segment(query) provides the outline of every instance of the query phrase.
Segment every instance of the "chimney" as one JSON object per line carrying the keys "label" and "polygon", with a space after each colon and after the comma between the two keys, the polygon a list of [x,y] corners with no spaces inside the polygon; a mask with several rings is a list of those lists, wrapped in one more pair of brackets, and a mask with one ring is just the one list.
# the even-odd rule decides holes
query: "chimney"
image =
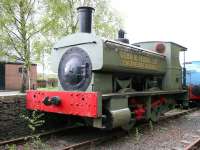
{"label": "chimney", "polygon": [[118,41],[129,44],[129,40],[124,37],[125,33],[125,31],[121,29],[118,31],[118,39],[115,39]]}
{"label": "chimney", "polygon": [[91,7],[85,6],[81,6],[83,7],[79,7],[77,8],[79,19],[79,28],[80,32],[91,33],[92,27],[92,13],[95,9]]}
{"label": "chimney", "polygon": [[123,29],[120,29],[118,32],[118,36],[119,40],[120,38],[124,38],[125,32]]}

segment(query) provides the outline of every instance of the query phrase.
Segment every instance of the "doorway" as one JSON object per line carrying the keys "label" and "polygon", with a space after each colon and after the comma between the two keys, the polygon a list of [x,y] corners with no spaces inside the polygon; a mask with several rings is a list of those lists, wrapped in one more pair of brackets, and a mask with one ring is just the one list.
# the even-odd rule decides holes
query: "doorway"
{"label": "doorway", "polygon": [[0,90],[5,90],[5,64],[0,63]]}

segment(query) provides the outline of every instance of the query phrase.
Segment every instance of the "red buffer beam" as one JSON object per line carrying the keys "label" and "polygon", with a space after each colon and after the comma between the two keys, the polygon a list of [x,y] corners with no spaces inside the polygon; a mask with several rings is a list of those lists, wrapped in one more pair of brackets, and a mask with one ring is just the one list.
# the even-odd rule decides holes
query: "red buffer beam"
{"label": "red buffer beam", "polygon": [[32,110],[41,110],[39,111],[58,113],[62,114],[79,116],[86,117],[96,118],[100,116],[101,116],[101,112],[98,107],[98,105],[100,97],[98,93],[96,92],[76,92],[56,91],[45,91],[29,90],[31,91],[27,91],[26,100],[27,98],[26,104],[26,108]]}

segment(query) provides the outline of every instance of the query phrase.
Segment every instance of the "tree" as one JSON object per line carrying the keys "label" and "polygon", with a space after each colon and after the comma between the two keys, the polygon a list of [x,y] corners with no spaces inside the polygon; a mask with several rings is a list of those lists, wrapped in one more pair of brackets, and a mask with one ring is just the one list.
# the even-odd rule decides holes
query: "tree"
{"label": "tree", "polygon": [[34,42],[34,49],[36,49],[38,53],[37,54],[38,61],[41,61],[41,58],[44,58],[44,53],[46,54],[50,52],[53,44],[54,43],[60,38],[67,35],[77,32],[78,28],[77,9],[80,6],[91,6],[95,8],[95,12],[93,21],[94,25],[93,28],[97,35],[112,39],[116,37],[118,31],[122,24],[122,18],[118,15],[116,11],[110,7],[110,0],[55,0],[43,0],[44,5],[46,9],[45,8],[44,13],[42,21],[43,25],[48,24],[41,34],[43,34],[42,39],[40,35],[39,41],[37,37],[35,41]]}
{"label": "tree", "polygon": [[32,59],[33,54],[35,53],[34,49],[31,49],[32,41],[33,37],[45,27],[40,25],[42,24],[38,24],[39,20],[37,16],[36,11],[41,6],[38,0],[1,0],[0,5],[0,42],[1,48],[0,46],[1,55],[5,55],[12,59],[20,61],[24,64],[23,79],[21,91],[24,92],[27,87],[26,88],[27,78],[28,80],[29,89],[30,87],[30,70]]}
{"label": "tree", "polygon": [[108,0],[82,0],[84,1],[76,0],[44,0],[44,1],[46,8],[46,14],[44,15],[43,22],[45,25],[48,21],[49,26],[50,27],[45,29],[45,35],[53,37],[55,37],[55,39],[62,37],[60,36],[65,36],[69,34],[75,33],[78,29],[78,25],[77,12],[76,8],[80,6],[91,6],[95,8],[94,23],[94,29],[96,33],[96,34],[109,38],[115,38],[116,34],[120,27],[122,23],[122,19],[110,6],[110,1]]}
{"label": "tree", "polygon": [[94,3],[93,5],[96,10],[95,9],[94,22],[94,27],[96,34],[104,37],[112,39],[116,38],[117,33],[119,29],[123,26],[122,24],[122,20],[123,20],[119,14],[118,14],[116,10],[113,9],[110,5],[110,1],[108,0],[98,0],[92,3]]}
{"label": "tree", "polygon": [[12,59],[20,61],[24,63],[24,68],[28,72],[23,74],[22,92],[26,89],[27,78],[28,80],[30,89],[30,73],[31,61],[36,60],[41,61],[42,57],[44,61],[44,54],[49,53],[51,49],[53,43],[63,36],[74,33],[78,30],[78,24],[76,8],[80,6],[91,6],[96,9],[94,17],[94,29],[97,34],[109,38],[114,38],[121,24],[121,20],[122,20],[110,6],[110,1],[108,0],[44,0],[1,0],[0,3],[0,55],[5,55]]}

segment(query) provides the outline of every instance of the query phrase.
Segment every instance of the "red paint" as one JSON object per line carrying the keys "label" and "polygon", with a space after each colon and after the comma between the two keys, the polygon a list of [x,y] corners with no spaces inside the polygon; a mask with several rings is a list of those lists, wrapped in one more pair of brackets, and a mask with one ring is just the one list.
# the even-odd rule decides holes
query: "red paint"
{"label": "red paint", "polygon": [[128,102],[129,102],[130,105],[136,105],[138,102],[138,100],[134,98],[130,98]]}
{"label": "red paint", "polygon": [[192,85],[190,85],[189,88],[189,100],[194,101],[200,101],[200,96],[196,96],[192,94]]}
{"label": "red paint", "polygon": [[141,108],[139,108],[135,110],[134,111],[136,120],[138,120],[142,119],[146,111],[145,110],[142,106]]}
{"label": "red paint", "polygon": [[[133,98],[129,99],[129,105],[135,106],[134,107],[132,110],[132,112],[134,112],[136,120],[140,120],[144,118],[146,111],[146,109],[144,105],[139,99],[138,99]],[[151,107],[156,109],[157,108],[162,105],[164,105],[166,101],[165,97],[159,96],[161,97],[152,98],[152,100]]]}
{"label": "red paint", "polygon": [[134,108],[130,111],[134,112],[136,120],[140,120],[143,119],[145,114],[146,110],[144,107],[144,106],[141,102],[140,100],[134,98],[130,98],[132,99],[129,99],[129,105],[134,106]]}
{"label": "red paint", "polygon": [[158,43],[155,48],[156,52],[160,53],[164,53],[165,51],[165,47],[164,43]]}
{"label": "red paint", "polygon": [[[99,114],[98,111],[98,93],[96,92],[76,92],[56,91],[45,91],[29,90],[31,91],[27,91],[26,100],[26,108],[32,110],[37,110],[47,112],[59,113],[62,114],[79,116],[96,118],[102,114]],[[61,101],[62,102],[58,105],[50,105],[48,106],[43,103],[43,99],[44,101],[45,97],[49,97],[49,98],[53,97],[56,96],[60,97]]]}
{"label": "red paint", "polygon": [[164,97],[160,96],[159,99],[152,99],[152,106],[150,107],[155,108],[156,108],[164,104],[166,100]]}

